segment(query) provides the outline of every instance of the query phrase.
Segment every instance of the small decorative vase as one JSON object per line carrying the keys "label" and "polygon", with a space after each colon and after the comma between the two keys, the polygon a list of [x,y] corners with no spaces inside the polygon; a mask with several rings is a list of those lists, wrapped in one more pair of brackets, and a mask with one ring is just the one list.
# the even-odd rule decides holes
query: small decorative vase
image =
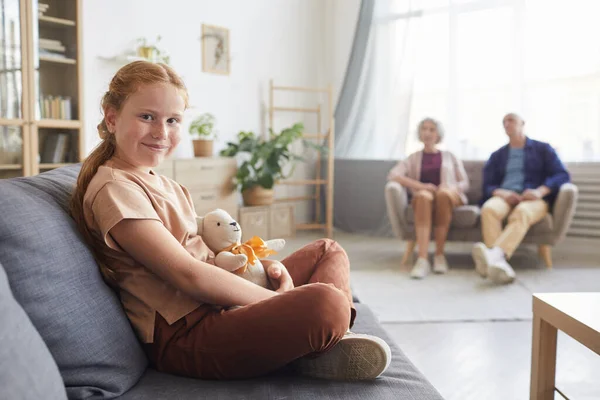
{"label": "small decorative vase", "polygon": [[213,157],[213,140],[207,140],[197,139],[193,141],[194,153],[195,157]]}
{"label": "small decorative vase", "polygon": [[155,50],[153,47],[145,46],[141,46],[137,48],[137,52],[138,56],[153,62],[155,59]]}
{"label": "small decorative vase", "polygon": [[258,185],[256,185],[241,192],[243,199],[245,205],[250,206],[258,206],[271,205],[274,200],[274,189],[266,189]]}

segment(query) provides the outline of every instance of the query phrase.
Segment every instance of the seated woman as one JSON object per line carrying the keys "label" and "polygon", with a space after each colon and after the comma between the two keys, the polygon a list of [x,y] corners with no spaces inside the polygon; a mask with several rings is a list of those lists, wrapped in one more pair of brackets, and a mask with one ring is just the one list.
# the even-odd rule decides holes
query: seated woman
{"label": "seated woman", "polygon": [[[437,273],[445,273],[448,269],[447,261],[444,255],[444,248],[454,208],[467,203],[466,192],[469,186],[468,178],[462,162],[449,151],[442,151],[436,148],[444,136],[443,129],[439,121],[431,118],[426,118],[418,124],[418,133],[419,139],[424,145],[423,150],[415,152],[397,164],[388,174],[388,181],[394,181],[407,188],[412,196],[412,204],[414,211],[414,219],[416,238],[418,249],[418,258],[411,272],[411,277],[418,279],[424,278],[431,271],[431,265],[427,257],[433,220],[436,248],[433,271]],[[385,190],[398,190],[398,186],[388,184]]]}

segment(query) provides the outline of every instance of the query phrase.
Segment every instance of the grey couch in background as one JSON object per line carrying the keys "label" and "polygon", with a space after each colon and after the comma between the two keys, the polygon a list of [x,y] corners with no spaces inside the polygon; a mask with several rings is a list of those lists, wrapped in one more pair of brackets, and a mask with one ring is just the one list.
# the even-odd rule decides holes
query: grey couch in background
{"label": "grey couch in background", "polygon": [[[559,193],[552,210],[547,216],[531,228],[522,243],[539,245],[540,254],[548,267],[552,267],[551,252],[551,246],[556,244],[564,238],[574,215],[578,194],[577,187],[569,182],[561,186]],[[467,194],[469,204],[455,209],[447,241],[477,242],[482,240],[480,221],[480,208],[478,204],[482,196],[483,169],[484,161],[466,161],[464,163],[470,182],[470,188]],[[387,211],[394,233],[403,240],[408,241],[406,250],[404,254],[403,264],[408,263],[413,251],[415,238],[414,223],[414,212],[409,202],[406,189],[396,182],[387,182],[385,189],[385,195]]]}
{"label": "grey couch in background", "polygon": [[164,374],[151,369],[116,296],[103,282],[91,253],[83,242],[67,212],[69,196],[80,168],[72,165],[32,177],[0,181],[0,344],[0,393],[11,400],[30,399],[103,399],[116,398],[128,400],[143,399],[205,399],[387,399],[440,400],[441,396],[391,340],[366,305],[357,303],[358,316],[354,330],[379,336],[389,342],[393,353],[392,363],[385,375],[375,381],[358,383],[322,381],[295,376],[285,370],[257,379],[222,382],[191,379]]}

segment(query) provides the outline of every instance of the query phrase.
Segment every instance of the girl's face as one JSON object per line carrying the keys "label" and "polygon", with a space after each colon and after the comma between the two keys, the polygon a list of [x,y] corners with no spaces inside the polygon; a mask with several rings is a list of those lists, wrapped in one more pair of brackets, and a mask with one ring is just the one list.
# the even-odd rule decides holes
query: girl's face
{"label": "girl's face", "polygon": [[434,146],[438,143],[439,139],[439,135],[438,134],[436,125],[429,121],[425,121],[422,125],[419,133],[421,140],[425,145]]}
{"label": "girl's face", "polygon": [[175,150],[181,139],[180,134],[181,124],[185,107],[185,102],[179,89],[170,84],[154,84],[142,86],[126,100],[118,113],[114,108],[105,109],[105,119],[108,130],[114,133],[116,141],[116,147],[115,156],[136,167],[147,171],[158,165]]}

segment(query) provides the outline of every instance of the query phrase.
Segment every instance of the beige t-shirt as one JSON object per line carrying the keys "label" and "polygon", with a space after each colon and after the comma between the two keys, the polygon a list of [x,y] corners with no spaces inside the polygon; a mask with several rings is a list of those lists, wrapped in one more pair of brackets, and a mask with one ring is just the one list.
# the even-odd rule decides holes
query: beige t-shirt
{"label": "beige t-shirt", "polygon": [[160,221],[192,256],[199,260],[214,263],[214,256],[197,233],[196,215],[191,197],[187,189],[174,181],[153,172],[147,173],[139,171],[124,161],[113,158],[100,167],[90,183],[84,197],[84,215],[85,221],[103,255],[109,259],[108,265],[115,273],[120,299],[127,315],[141,340],[145,343],[152,343],[156,311],[170,324],[175,322],[200,306],[198,302],[181,292],[136,261],[121,248],[111,236],[110,229],[123,219],[150,219]]}

